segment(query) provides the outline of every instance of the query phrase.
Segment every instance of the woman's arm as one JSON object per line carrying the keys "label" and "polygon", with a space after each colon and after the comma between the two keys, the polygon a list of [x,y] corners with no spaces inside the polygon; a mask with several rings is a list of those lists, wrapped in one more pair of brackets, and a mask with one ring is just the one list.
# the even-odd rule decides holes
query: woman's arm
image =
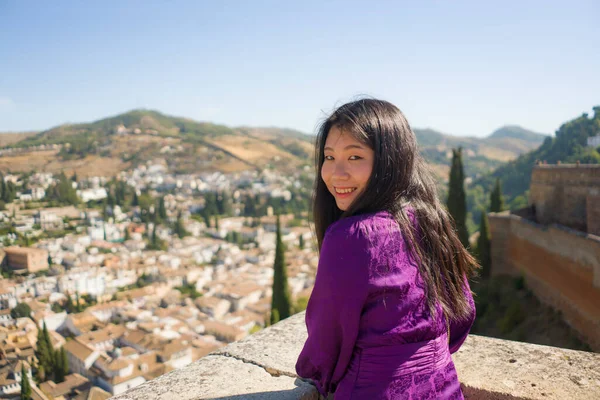
{"label": "woman's arm", "polygon": [[333,392],[344,374],[351,358],[358,333],[361,312],[367,298],[369,255],[366,238],[359,232],[358,223],[353,226],[336,227],[328,232],[323,242],[314,288],[306,309],[306,321],[308,337],[303,349],[297,361],[296,370],[299,376],[312,379],[322,395],[327,396],[327,392]]}
{"label": "woman's arm", "polygon": [[450,321],[450,338],[449,345],[450,353],[453,353],[457,351],[466,339],[475,319],[476,313],[475,305],[468,281],[466,278],[463,288],[463,291],[471,308],[471,312],[467,318],[459,321]]}

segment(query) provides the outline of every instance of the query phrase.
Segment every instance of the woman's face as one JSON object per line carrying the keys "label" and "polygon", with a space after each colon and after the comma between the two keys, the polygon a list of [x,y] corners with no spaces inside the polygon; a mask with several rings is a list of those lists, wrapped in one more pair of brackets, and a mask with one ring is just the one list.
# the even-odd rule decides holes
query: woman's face
{"label": "woman's face", "polygon": [[337,205],[340,210],[345,211],[352,203],[365,189],[373,168],[374,152],[371,148],[355,139],[352,135],[347,133],[334,126],[330,130],[325,143],[324,152],[324,161],[321,168],[321,176],[331,194],[334,196]]}

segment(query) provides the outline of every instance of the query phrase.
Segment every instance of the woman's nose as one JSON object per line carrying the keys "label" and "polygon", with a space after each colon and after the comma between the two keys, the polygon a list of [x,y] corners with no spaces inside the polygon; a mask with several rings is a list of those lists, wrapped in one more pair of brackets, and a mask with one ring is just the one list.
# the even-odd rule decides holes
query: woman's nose
{"label": "woman's nose", "polygon": [[343,163],[336,163],[333,173],[333,176],[337,178],[346,178],[349,176],[347,166],[346,164],[342,162]]}

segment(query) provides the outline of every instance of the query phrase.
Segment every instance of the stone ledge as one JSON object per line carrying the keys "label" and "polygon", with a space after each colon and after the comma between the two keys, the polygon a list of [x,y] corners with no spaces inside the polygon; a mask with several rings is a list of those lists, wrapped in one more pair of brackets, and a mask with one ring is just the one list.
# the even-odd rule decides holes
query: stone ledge
{"label": "stone ledge", "polygon": [[[295,363],[307,335],[304,323],[304,313],[300,313],[245,339],[220,349],[182,369],[173,371],[112,398],[114,400],[195,400],[206,399],[233,400],[250,399],[317,400],[319,395],[313,386],[297,378],[295,374]],[[466,399],[600,399],[600,354],[591,353],[470,335],[461,348],[453,357]]]}

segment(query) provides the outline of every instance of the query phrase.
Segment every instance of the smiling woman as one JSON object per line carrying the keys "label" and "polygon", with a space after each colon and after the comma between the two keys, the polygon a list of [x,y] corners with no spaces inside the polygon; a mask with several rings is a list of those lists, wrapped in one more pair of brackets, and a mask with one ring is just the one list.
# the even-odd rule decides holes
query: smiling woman
{"label": "smiling woman", "polygon": [[360,195],[366,187],[372,171],[373,165],[374,152],[367,144],[359,142],[350,134],[344,134],[344,131],[338,127],[333,127],[328,136],[325,145],[324,151],[325,155],[321,170],[321,176],[329,191],[334,197],[338,208],[343,211],[347,209],[356,197]]}
{"label": "smiling woman", "polygon": [[474,320],[475,307],[467,280],[477,266],[456,235],[452,221],[438,200],[435,185],[418,152],[415,136],[402,113],[393,105],[382,100],[364,99],[341,106],[322,125],[316,142],[316,168],[320,173],[313,198],[313,211],[320,256],[314,288],[306,310],[307,340],[296,364],[297,375],[312,379],[321,394],[335,393],[335,400],[360,399],[463,399],[462,392],[450,354],[458,350],[465,339]]}

